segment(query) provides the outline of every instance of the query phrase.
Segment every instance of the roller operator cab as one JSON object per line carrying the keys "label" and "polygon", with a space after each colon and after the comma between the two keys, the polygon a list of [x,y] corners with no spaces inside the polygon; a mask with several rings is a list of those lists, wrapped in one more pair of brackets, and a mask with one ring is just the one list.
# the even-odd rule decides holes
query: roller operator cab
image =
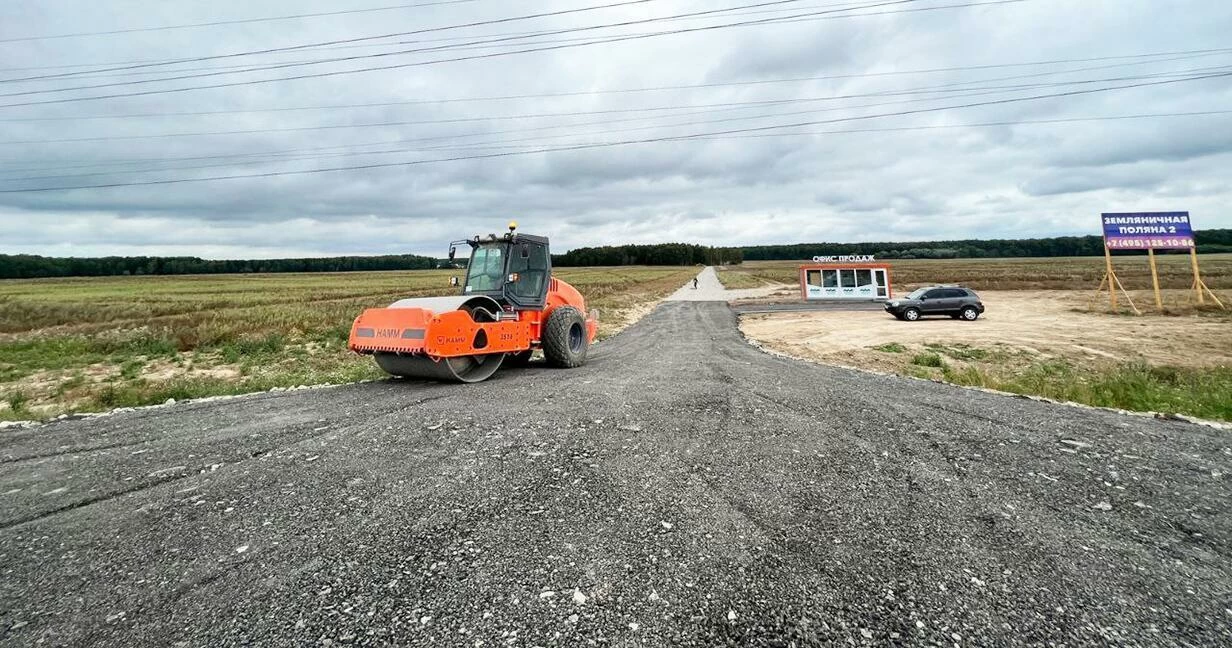
{"label": "roller operator cab", "polygon": [[370,354],[384,371],[396,376],[477,383],[489,377],[502,366],[524,366],[540,348],[548,365],[568,368],[583,365],[597,331],[597,312],[587,313],[584,297],[571,285],[552,276],[548,238],[517,233],[515,223],[510,223],[508,233],[452,242],[449,257],[453,262],[461,245],[471,248],[465,278],[460,283],[455,276],[449,281],[461,291],[458,296],[403,299],[385,308],[365,310],[353,323],[348,347],[357,353]]}

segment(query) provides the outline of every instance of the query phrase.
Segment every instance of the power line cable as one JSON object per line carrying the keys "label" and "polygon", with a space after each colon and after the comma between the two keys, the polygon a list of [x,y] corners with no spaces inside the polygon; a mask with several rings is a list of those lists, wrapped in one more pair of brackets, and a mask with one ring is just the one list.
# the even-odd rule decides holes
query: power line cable
{"label": "power line cable", "polygon": [[[445,31],[560,16],[640,4],[645,4],[657,0],[622,0],[617,2],[578,8],[531,14],[420,29],[409,31],[326,41],[298,45],[193,57],[188,57],[166,61],[120,66],[92,72],[109,72],[177,64],[189,62],[200,62],[317,48],[333,45],[356,43]],[[70,76],[75,73],[65,73],[61,75],[48,75],[47,79],[56,76]],[[778,3],[796,2],[800,0],[778,0]]]}
{"label": "power line cable", "polygon": [[[536,31],[508,32],[491,34],[450,36],[431,38],[416,38],[412,40],[403,40],[385,43],[324,45],[320,46],[311,45],[302,47],[304,50],[323,51],[364,48],[391,47],[397,45],[414,45],[437,42],[446,42],[479,38],[491,38],[505,36],[513,36],[534,37],[544,35],[544,30]],[[174,65],[187,59],[143,59],[101,62],[32,66],[0,67],[0,72],[30,71],[78,68],[102,68],[143,64]],[[798,8],[777,8],[735,12],[724,14],[730,16],[755,15],[769,13],[779,13],[798,10]],[[802,8],[831,7],[860,4],[858,0],[846,0],[836,3],[825,3]],[[664,22],[695,20],[705,17],[664,18]],[[94,74],[107,71],[99,69],[81,70],[82,75]],[[287,53],[297,53],[301,50],[295,50]]]}
{"label": "power line cable", "polygon": [[[758,114],[716,119],[694,120],[597,131],[581,131],[565,132],[528,137],[469,143],[470,147],[482,147],[527,142],[539,142],[570,137],[599,136],[642,131],[743,121],[856,109],[871,108],[941,100],[941,98],[903,100],[779,113]],[[568,124],[554,124],[546,126],[401,139],[396,144],[432,144],[418,149],[398,149],[405,152],[412,150],[451,150],[459,147],[448,142],[478,137],[549,132],[569,128],[643,122],[655,120],[748,110],[750,106],[700,110],[649,117],[608,118],[602,120]],[[233,159],[239,157],[298,157],[295,153],[344,149],[359,146],[387,146],[391,142],[379,141],[357,145],[353,144],[241,155],[204,156],[180,159]],[[999,90],[978,92],[966,89],[959,97],[980,96],[1003,93]]]}
{"label": "power line cable", "polygon": [[[221,155],[144,158],[73,165],[59,165],[54,167],[14,168],[0,169],[0,171],[11,173],[90,168],[104,166],[143,164],[151,162],[175,162],[273,156],[285,156],[290,154],[328,151],[348,148],[372,146],[385,146],[389,144],[388,139],[374,142],[318,147],[297,148],[241,154],[229,154]],[[648,118],[616,119],[608,119],[598,122],[574,123],[527,129],[523,128],[514,130],[450,135],[439,137],[423,138],[419,140],[402,140],[398,142],[403,144],[415,141],[435,141],[514,133],[522,133],[591,125],[605,125],[624,122],[677,117],[698,114],[711,114],[719,112],[729,112],[747,109],[742,107],[704,110],[700,111],[692,110],[700,106],[678,106],[677,110],[690,110],[689,112],[680,112]],[[976,81],[971,81],[883,92],[846,95],[833,95],[826,97],[835,99],[868,96],[890,96],[937,92],[958,86],[969,86],[973,83],[987,83],[1036,77],[1050,73],[1036,73],[1023,75],[1014,75]],[[1055,82],[1048,84],[1031,84],[1011,87],[1011,89],[1026,89],[1042,87],[1059,87],[1073,82]],[[685,126],[715,123],[713,121],[694,121],[681,124],[663,124],[658,127]],[[1176,74],[1177,72],[1147,74],[1132,78],[1152,78],[1164,75]],[[1084,69],[1091,70],[1122,66],[1126,63],[1106,66],[1093,66]],[[980,88],[966,87],[956,89],[965,91],[985,89],[994,86],[984,86]],[[1206,72],[1216,68],[1200,68],[1185,73]],[[730,102],[724,105],[747,105],[748,102]],[[771,100],[780,103],[791,102],[791,99]],[[642,109],[626,109],[630,112],[636,112]],[[577,112],[579,116],[589,113]],[[969,93],[962,96],[974,96]],[[1079,70],[1066,70],[1070,72]],[[1088,82],[1093,80],[1082,80]]]}
{"label": "power line cable", "polygon": [[[945,124],[874,128],[868,129],[851,129],[824,131],[801,131],[782,133],[740,134],[720,137],[724,139],[732,139],[811,136],[837,134],[854,134],[934,130],[979,127],[998,127],[1024,125],[1038,125],[1129,120],[1153,118],[1186,117],[1223,115],[1232,114],[1232,110],[1199,111],[1122,115],[1089,117],[1044,119],[1040,120],[1005,121],[959,124]],[[701,137],[695,139],[713,139],[708,137]]]}
{"label": "power line cable", "polygon": [[[174,69],[174,73],[226,71],[236,74],[266,70],[267,63],[247,63],[243,64],[181,68]],[[84,71],[73,79],[97,80],[104,79],[122,79],[140,77],[151,77],[157,75],[165,75],[172,71],[159,69],[99,74],[89,71]],[[504,44],[478,45],[460,44],[455,46],[443,47],[438,49],[452,51],[471,51],[498,50],[508,46]],[[531,44],[570,43],[594,40],[596,37],[574,37],[558,39],[525,41],[520,44]],[[59,79],[43,79],[30,81],[16,80],[0,80],[0,85],[11,82],[38,83],[49,83],[59,81]],[[311,58],[285,62],[296,65],[310,65],[316,63]],[[393,44],[383,44],[376,47],[391,47]],[[160,81],[165,79],[154,79],[154,81]]]}
{"label": "power line cable", "polygon": [[[150,162],[174,162],[213,159],[231,159],[255,156],[282,155],[293,153],[326,151],[349,147],[382,146],[389,144],[387,139],[382,141],[336,146],[297,148],[244,154],[229,154],[223,155],[144,158],[78,165],[60,165],[55,167],[15,168],[0,169],[5,172],[35,172],[52,170],[77,169],[113,165],[143,164]],[[885,91],[867,94],[874,96],[908,94],[923,91],[936,91],[959,86],[969,86],[973,83],[987,83],[1052,75],[1052,71],[1048,72],[1008,76],[894,91]],[[511,132],[530,132],[526,129],[519,129],[515,131],[502,131],[454,135],[438,138],[427,138],[435,140],[454,138],[462,138]],[[1088,70],[1095,70],[1139,64],[1140,63],[1123,63],[1103,66],[1093,66],[1059,72],[1066,73]],[[619,119],[597,122],[601,124],[615,123],[640,120]],[[661,116],[674,117],[698,113],[695,111]],[[727,112],[744,108],[732,108],[724,110],[707,110],[702,112]],[[561,127],[572,127],[590,125],[586,123],[573,123]],[[678,110],[687,110],[698,106],[679,106]],[[529,130],[549,130],[556,127],[551,126]],[[692,125],[700,122],[691,122],[685,125]]]}
{"label": "power line cable", "polygon": [[[601,41],[523,49],[504,52],[354,69],[331,71],[291,76],[176,88],[46,100],[4,104],[0,104],[0,108],[6,108],[64,103],[184,92],[188,91],[252,85],[386,70],[492,58],[521,54],[567,49],[581,46],[641,39],[651,37],[646,35],[612,37]],[[660,36],[700,32],[734,27],[755,26],[775,23],[784,19],[774,18],[657,32],[651,36]],[[904,13],[979,6],[999,5],[1026,2],[1031,0],[993,0],[985,2],[972,2],[880,13]],[[853,14],[845,17],[860,17],[875,14]],[[823,14],[830,12],[816,12],[808,15]],[[889,4],[914,0],[898,0]],[[819,16],[814,19],[824,19],[830,16]]]}
{"label": "power line cable", "polygon": [[526,151],[507,152],[433,159],[344,166],[292,171],[275,171],[252,174],[239,174],[190,178],[175,178],[130,182],[103,183],[99,184],[34,188],[2,189],[0,193],[24,193],[162,185],[244,179],[254,179],[346,171],[415,166],[447,162],[499,158],[523,155],[574,151],[674,141],[686,141],[707,137],[764,132],[785,129],[926,113],[1084,95],[1111,91],[1228,77],[1232,75],[1232,71],[1182,79],[1155,81],[1024,97],[992,100],[955,105],[915,109],[884,113],[820,120],[681,135],[544,148]]}
{"label": "power line cable", "polygon": [[[586,111],[423,120],[405,120],[363,123],[336,124],[214,131],[99,136],[42,140],[22,140],[0,141],[0,145],[52,144],[168,138],[243,135],[419,125],[432,125],[598,115],[739,107],[746,108],[801,103],[808,103],[880,96],[898,96],[943,92],[985,94],[1082,84],[1103,83],[1169,76],[1185,76],[1227,69],[1227,66],[1213,67],[1153,73],[1141,75],[1004,86],[951,87],[956,84],[896,91],[773,99],[737,102],[726,102],[688,106],[664,106]],[[519,129],[499,132],[529,132],[537,129]],[[612,121],[592,122],[604,125]],[[711,110],[700,110],[705,114]]]}
{"label": "power line cable", "polygon": [[[241,71],[221,71],[115,83],[78,86],[48,90],[39,90],[0,94],[0,97],[94,89],[178,80],[297,67],[363,60],[393,56],[449,50],[460,46],[454,44],[367,54],[362,54],[303,62],[287,62],[255,66]],[[801,0],[773,0],[758,4],[719,9],[713,9],[669,16],[567,28],[543,32],[543,35],[557,35],[659,22],[682,17],[707,16],[750,7],[795,3]],[[459,45],[493,44],[525,39],[525,36],[506,36],[492,39],[475,41]],[[75,72],[4,80],[8,82],[50,79],[81,74]],[[915,2],[920,0],[891,0],[885,4],[897,4]],[[119,71],[126,68],[114,68],[107,70],[96,70],[91,73]],[[652,0],[632,0],[616,5],[647,2]],[[155,64],[130,66],[126,69],[149,67]],[[221,55],[217,57],[202,57],[203,61],[233,55]],[[830,11],[848,11],[852,9],[842,9]],[[192,59],[180,59],[181,63]]]}
{"label": "power line cable", "polygon": [[[453,101],[480,101],[518,98],[564,96],[572,93],[549,93],[541,95],[527,95],[500,97],[479,97],[475,98],[389,102],[378,104],[353,104],[256,109],[246,109],[214,111],[145,113],[131,117],[159,117],[181,115],[227,114],[322,109],[337,107],[356,107],[445,103]],[[1183,56],[1121,64],[1131,65],[1180,60],[1210,56],[1232,52],[1232,47],[1207,50],[1194,50],[1182,52]],[[127,117],[123,115],[22,118],[0,118],[0,122],[13,121],[36,121],[114,119]],[[791,79],[705,84],[701,86],[675,86],[681,88],[785,82],[823,79],[840,77],[808,77]],[[195,68],[187,68],[181,71],[237,70],[242,73],[259,69],[246,65],[230,66]],[[586,37],[527,42],[534,45],[563,42],[574,43],[592,40]],[[163,72],[144,71],[107,75],[92,78],[112,78],[158,74]],[[666,88],[615,90],[573,94],[596,94],[671,89]],[[846,76],[881,76],[944,70],[888,72]],[[482,45],[473,47],[468,46],[453,48],[457,50],[484,50],[499,47]],[[1121,57],[1104,57],[1104,59],[1158,57],[1164,54]],[[1041,65],[1048,62],[1022,63],[1015,65]],[[1072,59],[1067,62],[1079,62],[1092,59]],[[656,32],[647,32],[639,35],[654,36]],[[1055,74],[1065,72],[1061,70],[1044,74]],[[600,39],[586,44],[605,42]],[[310,61],[299,61],[295,63],[307,63]],[[1055,63],[1067,61],[1051,61]]]}
{"label": "power line cable", "polygon": [[[1232,114],[1232,110],[1213,110],[1209,111],[1195,111],[1031,120],[984,122],[961,124],[943,124],[814,131],[696,137],[697,140],[714,140],[779,137],[801,137],[840,134],[857,134],[920,131],[1002,126],[1039,125],[1129,120],[1152,118],[1189,117]],[[198,165],[119,170],[84,173],[0,178],[0,182],[10,182],[125,175],[172,171],[199,170],[237,166],[242,167],[323,158],[349,157],[463,150],[486,150],[535,149],[536,145],[524,144],[518,145],[478,144],[465,146],[432,147],[419,149],[400,148],[375,151],[302,154],[272,159],[252,160]]]}
{"label": "power line cable", "polygon": [[396,10],[471,3],[478,0],[439,0],[432,2],[415,3],[355,9],[242,19],[220,20],[207,22],[100,31],[19,37],[0,39],[0,43],[26,42],[30,41],[63,39],[162,31],[269,22],[390,11]]}
{"label": "power line cable", "polygon": [[[373,48],[386,48],[435,42],[448,42],[478,38],[490,39],[415,50],[412,52],[490,50],[503,46],[506,40],[520,40],[519,45],[579,42],[593,37],[579,37],[544,40],[528,40],[552,34],[551,31],[540,30],[531,32],[457,36],[443,38],[406,40],[393,42],[361,45],[339,45],[284,53],[298,54],[304,51],[331,51],[344,49]],[[132,77],[185,72],[205,72],[218,70],[259,71],[272,62],[186,68],[177,68],[173,70],[151,69],[108,74],[103,70],[83,70],[63,75],[52,75],[7,79],[0,79],[0,84],[23,82],[51,82],[60,77],[74,75],[74,79],[99,79]],[[797,11],[801,8],[779,8],[725,13],[728,17]],[[105,67],[100,64],[78,64],[65,66],[49,66],[41,68],[7,68],[12,69],[61,69],[67,67]],[[683,16],[665,19],[660,22],[673,22],[708,19],[712,16]],[[830,3],[815,6],[829,7],[857,5],[861,3],[848,1],[836,4]],[[315,64],[315,60],[280,61],[298,65]],[[131,61],[127,63],[142,63],[149,62],[167,64],[173,61],[159,60]],[[405,54],[413,51],[408,50],[388,54]],[[637,35],[655,35],[652,31]]]}
{"label": "power line cable", "polygon": [[[770,119],[801,114],[812,114],[842,110],[872,108],[921,102],[917,99],[837,107],[815,110],[762,114],[707,120],[696,120],[679,123],[656,124],[629,128],[566,132],[541,136],[468,143],[463,146],[454,145],[447,142],[473,137],[549,131],[572,127],[599,126],[685,116],[748,109],[744,108],[731,108],[724,110],[707,110],[648,118],[638,117],[586,122],[577,124],[555,125],[535,128],[406,139],[398,140],[397,145],[445,142],[424,147],[408,148],[404,147],[390,151],[349,151],[341,155],[365,155],[377,153],[447,150],[463,148],[508,148],[510,144],[530,142],[534,145],[541,145],[547,140],[576,137],[610,136],[614,134],[682,127],[761,119]],[[321,153],[321,151],[347,149],[346,145],[276,153],[250,154],[239,156],[205,156],[205,158],[228,159],[233,160],[238,157],[256,157],[271,158],[273,162],[281,159],[310,158],[314,156],[331,157],[340,153]],[[50,177],[63,177],[113,175],[113,172],[70,174],[62,176],[36,176],[24,179],[46,179]],[[228,166],[229,162],[184,168],[206,168]],[[389,145],[389,142],[373,142],[359,146]],[[991,93],[969,93],[962,97]],[[939,97],[922,101],[937,101]],[[128,170],[121,172],[132,173],[138,171]],[[159,170],[147,169],[141,172]],[[7,178],[11,181],[19,178]]]}
{"label": "power line cable", "polygon": [[[879,107],[937,101],[944,98],[914,99],[827,108],[803,110],[746,116],[739,116],[640,126],[595,132],[551,134],[508,140],[474,143],[478,145],[507,144],[527,142],[539,142],[577,136],[599,136],[617,133],[627,133],[649,131],[671,128],[702,126],[711,126],[715,124],[762,119],[769,119],[847,110]],[[556,130],[559,126],[554,125],[536,128],[529,128],[462,135],[437,136],[402,140],[400,143],[448,142],[466,138],[490,135],[517,134]],[[642,117],[629,119],[614,119],[578,124],[573,126],[588,126],[643,121]],[[956,96],[962,98],[1003,94],[1001,91],[970,91]],[[698,113],[686,113],[681,115],[672,115],[666,117],[680,117]],[[717,110],[713,112],[727,112],[738,109]],[[709,110],[702,113],[709,114]]]}
{"label": "power line cable", "polygon": [[254,109],[134,113],[114,115],[101,115],[0,118],[0,123],[11,123],[124,119],[145,119],[169,117],[226,115],[321,110],[444,104],[470,102],[484,102],[640,93],[791,83],[868,78],[1050,65],[1164,57],[1174,57],[1112,65],[1047,71],[1019,77],[1004,77],[999,80],[1071,73],[1126,66],[1178,61],[1221,54],[1232,53],[1232,48],[1215,48],[1128,55],[1048,60],[892,71],[724,82],[600,90],[419,100],[300,106]]}

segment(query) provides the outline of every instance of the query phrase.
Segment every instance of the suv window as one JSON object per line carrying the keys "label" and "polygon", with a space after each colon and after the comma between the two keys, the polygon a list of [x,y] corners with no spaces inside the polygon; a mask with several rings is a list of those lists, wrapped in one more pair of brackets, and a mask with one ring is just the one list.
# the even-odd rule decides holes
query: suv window
{"label": "suv window", "polygon": [[921,298],[928,299],[938,299],[947,297],[947,289],[933,289],[924,294]]}
{"label": "suv window", "polygon": [[967,292],[962,289],[946,289],[944,297],[951,298],[962,298],[967,297]]}

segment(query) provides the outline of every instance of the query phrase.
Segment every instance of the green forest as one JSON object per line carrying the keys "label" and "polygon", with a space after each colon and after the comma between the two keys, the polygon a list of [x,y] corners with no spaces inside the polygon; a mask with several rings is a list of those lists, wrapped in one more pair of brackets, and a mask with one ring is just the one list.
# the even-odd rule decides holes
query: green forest
{"label": "green forest", "polygon": [[[1098,256],[1103,253],[1102,237],[1097,236],[1025,239],[980,239],[945,241],[845,243],[810,243],[737,247],[714,247],[681,243],[609,246],[577,248],[551,257],[556,267],[642,265],[719,265],[740,263],[744,260],[805,260],[819,254],[834,255],[871,254],[883,259]],[[446,261],[418,255],[354,256],[341,257],[249,260],[209,260],[193,257],[123,257],[69,258],[0,254],[0,278],[242,273],[329,272],[430,269],[444,266]],[[1195,232],[1198,253],[1232,252],[1232,229],[1215,229]]]}
{"label": "green forest", "polygon": [[209,260],[193,257],[47,257],[32,255],[0,255],[0,278],[30,278],[92,276],[248,273],[315,272],[429,269],[437,267],[437,260],[429,257],[409,255],[364,256],[246,260]]}
{"label": "green forest", "polygon": [[569,251],[564,254],[551,256],[553,265],[560,267],[613,266],[630,265],[719,265],[740,263],[742,258],[742,248],[719,248],[680,243],[611,246],[578,248]]}
{"label": "green forest", "polygon": [[[961,240],[921,242],[812,243],[802,244],[755,246],[741,248],[744,260],[804,260],[820,254],[833,255],[871,254],[883,259],[935,259],[971,258],[1099,256],[1103,255],[1103,241],[1101,236],[1093,236],[1022,239]],[[1194,232],[1198,253],[1232,252],[1232,229],[1214,229]],[[1141,254],[1141,252],[1130,252],[1126,254]]]}

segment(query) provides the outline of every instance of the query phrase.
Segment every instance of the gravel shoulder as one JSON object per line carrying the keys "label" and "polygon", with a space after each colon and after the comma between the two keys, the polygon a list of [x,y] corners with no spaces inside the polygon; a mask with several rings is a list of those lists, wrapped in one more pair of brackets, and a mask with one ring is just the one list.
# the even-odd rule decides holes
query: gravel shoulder
{"label": "gravel shoulder", "polygon": [[343,644],[572,646],[595,645],[759,646],[853,644],[1093,645],[1221,645],[1232,641],[1231,450],[1225,433],[1176,421],[1147,420],[815,365],[763,353],[744,342],[725,303],[664,303],[642,321],[595,348],[590,364],[577,370],[505,370],[488,382],[466,386],[390,381],[171,406],[0,432],[0,636],[7,645],[190,646]]}

